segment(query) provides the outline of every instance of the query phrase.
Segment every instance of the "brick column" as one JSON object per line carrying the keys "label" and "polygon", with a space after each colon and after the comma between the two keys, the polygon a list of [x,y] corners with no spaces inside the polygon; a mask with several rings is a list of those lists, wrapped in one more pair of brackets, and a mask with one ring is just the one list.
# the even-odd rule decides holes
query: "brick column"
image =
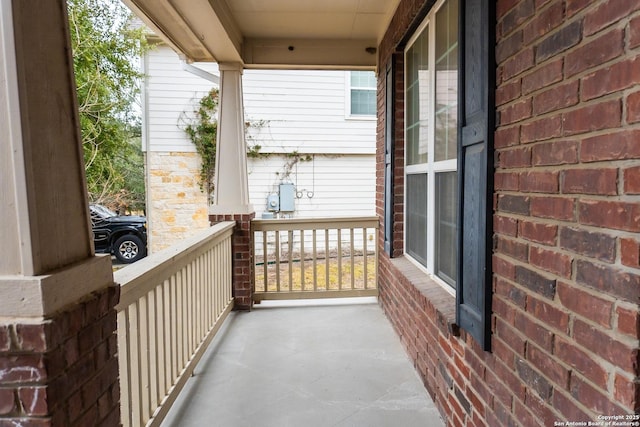
{"label": "brick column", "polygon": [[119,394],[115,303],[119,300],[119,287],[112,286],[88,295],[83,301],[42,319],[17,319],[5,318],[0,321],[0,425],[43,426],[115,426],[120,424]]}
{"label": "brick column", "polygon": [[233,294],[235,301],[235,309],[242,310],[250,310],[252,306],[253,302],[252,298],[254,290],[254,285],[253,281],[254,273],[254,249],[253,236],[250,231],[251,220],[255,218],[255,213],[250,213],[246,214],[213,214],[209,216],[212,225],[224,221],[235,221],[236,223],[232,238],[232,252],[233,256],[232,261],[233,273],[232,277],[233,283]]}

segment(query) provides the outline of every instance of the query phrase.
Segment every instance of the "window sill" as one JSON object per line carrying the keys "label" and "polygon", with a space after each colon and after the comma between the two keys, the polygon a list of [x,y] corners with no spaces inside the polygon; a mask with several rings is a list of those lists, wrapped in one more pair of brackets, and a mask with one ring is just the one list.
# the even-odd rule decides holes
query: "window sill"
{"label": "window sill", "polygon": [[375,115],[347,115],[345,116],[345,120],[352,121],[376,121],[378,117],[374,114]]}
{"label": "window sill", "polygon": [[439,284],[433,280],[424,272],[405,257],[403,256],[396,258],[389,259],[391,263],[398,271],[426,300],[426,305],[424,309],[434,310],[436,315],[438,326],[441,330],[454,336],[459,336],[459,328],[456,322],[456,298],[448,292]]}

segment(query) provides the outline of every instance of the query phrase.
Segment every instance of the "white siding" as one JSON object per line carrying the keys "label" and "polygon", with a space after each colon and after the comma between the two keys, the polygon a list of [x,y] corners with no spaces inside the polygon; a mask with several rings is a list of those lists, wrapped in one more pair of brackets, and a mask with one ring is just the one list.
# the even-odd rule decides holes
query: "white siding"
{"label": "white siding", "polygon": [[[244,98],[246,119],[250,121],[264,121],[262,127],[250,129],[249,138],[263,147],[261,151],[266,152],[285,153],[295,151],[306,153],[375,154],[375,118],[349,118],[347,113],[349,89],[345,71],[259,70],[245,70],[243,77]],[[145,63],[147,77],[145,106],[147,119],[148,151],[195,151],[193,146],[179,127],[180,116],[183,111],[192,111],[201,97],[212,88],[213,84],[182,69],[181,64],[176,54],[167,46],[159,46],[148,54]],[[193,65],[217,74],[217,64],[203,64]]]}
{"label": "white siding", "polygon": [[347,118],[348,92],[347,80],[343,71],[257,70],[247,70],[244,74],[243,84],[246,116],[250,120],[266,120],[266,126],[258,131],[256,137],[264,147],[273,152],[289,152],[295,150],[301,153],[344,153],[375,154],[375,122],[374,118],[364,119],[355,119]]}
{"label": "white siding", "polygon": [[[299,161],[292,168],[289,176],[283,179],[284,165],[292,159],[282,156],[273,156],[266,159],[251,159],[249,163],[249,186],[250,200],[258,218],[265,209],[267,196],[278,192],[278,185],[283,182],[295,184],[297,192],[302,192],[302,197],[295,200],[296,211],[291,216],[298,217],[363,216],[375,214],[375,156],[365,155],[315,155],[311,161]],[[308,192],[314,193],[310,198]]]}
{"label": "white siding", "polygon": [[[145,61],[145,71],[146,77],[145,94],[146,141],[146,151],[189,152],[195,152],[195,148],[179,125],[181,113],[193,111],[201,97],[205,95],[214,86],[214,84],[183,70],[178,56],[169,48],[165,46],[158,46],[147,54]],[[200,64],[200,68],[217,73],[217,64]]]}

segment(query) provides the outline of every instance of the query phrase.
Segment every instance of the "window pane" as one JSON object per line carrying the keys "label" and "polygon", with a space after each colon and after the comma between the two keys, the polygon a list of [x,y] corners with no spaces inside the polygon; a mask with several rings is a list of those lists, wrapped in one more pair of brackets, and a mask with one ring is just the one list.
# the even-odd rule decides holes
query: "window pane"
{"label": "window pane", "polygon": [[427,174],[411,174],[406,177],[407,192],[406,213],[406,228],[405,232],[407,253],[425,266],[427,266]]}
{"label": "window pane", "polygon": [[351,90],[350,94],[351,98],[350,103],[350,115],[376,115],[376,80],[375,73],[370,71],[350,71],[350,80]]}
{"label": "window pane", "polygon": [[[458,34],[458,6],[459,0],[448,0],[441,7],[436,14],[436,38],[435,43],[436,63],[439,63],[444,56],[445,56],[453,45],[457,44]],[[457,57],[455,59],[457,63]]]}
{"label": "window pane", "polygon": [[406,113],[407,121],[406,125],[407,135],[407,165],[427,163],[428,159],[428,140],[429,126],[431,121],[429,116],[430,112],[429,104],[430,92],[430,86],[429,82],[430,76],[428,60],[428,28],[425,29],[407,52],[407,71],[406,94],[407,98]]}
{"label": "window pane", "polygon": [[457,172],[436,173],[435,184],[436,188],[435,192],[436,199],[435,222],[436,220],[435,233],[435,265],[436,275],[455,288],[456,276],[457,218]]}
{"label": "window pane", "polygon": [[449,160],[457,158],[457,107],[458,89],[457,85],[458,75],[458,39],[458,0],[449,0],[439,10],[436,15],[436,30],[437,36],[435,41],[436,65],[435,124],[435,161]]}
{"label": "window pane", "polygon": [[369,88],[376,89],[376,84],[375,73],[371,71],[351,71],[351,86],[354,87],[365,88]]}
{"label": "window pane", "polygon": [[[413,166],[406,175],[406,216],[405,241],[407,254],[428,268],[430,272],[455,288],[457,271],[457,172],[451,170],[457,157],[458,75],[458,16],[459,0],[447,0],[437,9],[428,14],[426,27],[414,39],[405,52],[406,63],[405,82],[405,107],[406,165]],[[428,194],[427,182],[436,190]]]}
{"label": "window pane", "polygon": [[351,89],[351,114],[358,115],[376,115],[376,92],[372,90]]}

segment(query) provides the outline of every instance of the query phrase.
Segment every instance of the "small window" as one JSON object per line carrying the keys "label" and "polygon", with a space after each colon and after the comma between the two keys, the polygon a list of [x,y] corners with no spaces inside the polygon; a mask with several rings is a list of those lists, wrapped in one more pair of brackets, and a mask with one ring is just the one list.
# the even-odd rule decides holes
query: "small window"
{"label": "small window", "polygon": [[349,83],[350,89],[350,105],[349,116],[376,116],[376,80],[375,73],[368,71],[351,71]]}

